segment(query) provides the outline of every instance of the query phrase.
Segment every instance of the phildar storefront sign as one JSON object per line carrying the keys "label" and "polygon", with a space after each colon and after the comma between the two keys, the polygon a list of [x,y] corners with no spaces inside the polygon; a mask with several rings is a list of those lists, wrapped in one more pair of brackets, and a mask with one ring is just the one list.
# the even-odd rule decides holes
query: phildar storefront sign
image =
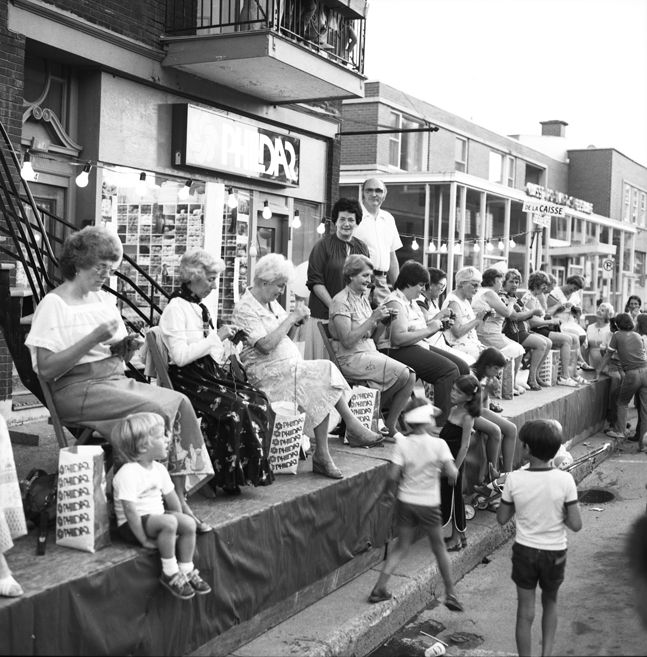
{"label": "phildar storefront sign", "polygon": [[263,128],[241,119],[189,104],[173,104],[172,165],[202,168],[257,179],[274,182],[286,186],[299,186],[300,139]]}

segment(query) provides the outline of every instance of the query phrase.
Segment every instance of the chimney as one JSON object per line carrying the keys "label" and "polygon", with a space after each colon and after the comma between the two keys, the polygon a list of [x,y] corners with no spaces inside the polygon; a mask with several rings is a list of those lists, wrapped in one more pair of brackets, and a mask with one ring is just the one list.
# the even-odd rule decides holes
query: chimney
{"label": "chimney", "polygon": [[558,120],[552,120],[548,121],[540,122],[542,129],[542,136],[548,136],[565,137],[565,127],[569,124],[564,121]]}

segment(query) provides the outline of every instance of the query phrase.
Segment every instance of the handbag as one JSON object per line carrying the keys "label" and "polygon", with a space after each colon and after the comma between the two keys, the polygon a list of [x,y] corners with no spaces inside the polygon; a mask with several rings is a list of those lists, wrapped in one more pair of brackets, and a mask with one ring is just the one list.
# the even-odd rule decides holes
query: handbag
{"label": "handbag", "polygon": [[20,488],[26,520],[40,527],[37,539],[37,555],[41,556],[45,554],[46,549],[47,533],[48,526],[53,525],[56,519],[56,509],[58,477],[58,473],[48,474],[44,470],[35,468],[30,471],[26,478],[20,482]]}

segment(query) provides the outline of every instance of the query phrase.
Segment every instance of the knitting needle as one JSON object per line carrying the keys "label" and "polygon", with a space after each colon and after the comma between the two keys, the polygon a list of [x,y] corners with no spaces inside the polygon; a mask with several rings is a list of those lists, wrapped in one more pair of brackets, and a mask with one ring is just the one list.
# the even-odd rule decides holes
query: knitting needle
{"label": "knitting needle", "polygon": [[447,643],[444,642],[438,638],[423,631],[420,631],[420,633],[440,643],[446,647],[449,647]]}

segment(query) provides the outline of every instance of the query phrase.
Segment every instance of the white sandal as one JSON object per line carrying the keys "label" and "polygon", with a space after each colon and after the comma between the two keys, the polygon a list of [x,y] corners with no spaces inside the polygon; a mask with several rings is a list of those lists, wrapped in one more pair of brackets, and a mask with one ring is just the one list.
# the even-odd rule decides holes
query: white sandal
{"label": "white sandal", "polygon": [[19,583],[14,579],[12,575],[9,575],[5,577],[0,579],[0,596],[7,597],[18,597],[24,594],[23,590]]}

